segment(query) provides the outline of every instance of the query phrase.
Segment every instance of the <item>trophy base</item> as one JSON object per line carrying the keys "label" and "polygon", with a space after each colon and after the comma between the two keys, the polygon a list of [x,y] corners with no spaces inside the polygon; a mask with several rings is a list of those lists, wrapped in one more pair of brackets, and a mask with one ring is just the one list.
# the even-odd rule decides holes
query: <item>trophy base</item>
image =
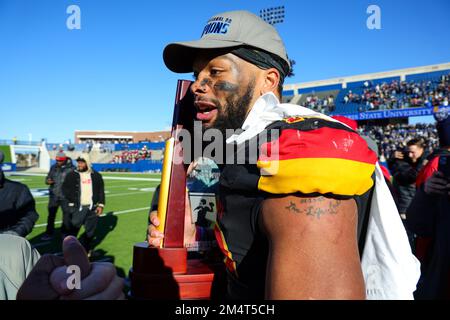
{"label": "trophy base", "polygon": [[148,243],[137,243],[134,248],[134,255],[133,266],[130,270],[129,274],[131,285],[130,298],[135,299],[163,299],[167,300],[188,299],[211,299],[217,290],[218,283],[223,287],[224,279],[222,270],[217,266],[211,266],[200,260],[196,259],[187,259],[187,253],[186,248],[158,248],[148,247]]}

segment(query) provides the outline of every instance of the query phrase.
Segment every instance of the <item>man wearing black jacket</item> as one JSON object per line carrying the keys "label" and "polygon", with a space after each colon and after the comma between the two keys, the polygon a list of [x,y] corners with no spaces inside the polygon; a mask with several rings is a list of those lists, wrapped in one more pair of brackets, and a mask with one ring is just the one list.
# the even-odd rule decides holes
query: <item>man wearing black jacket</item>
{"label": "man wearing black jacket", "polygon": [[77,158],[77,170],[69,173],[64,181],[62,188],[63,193],[68,203],[68,211],[63,220],[63,224],[69,235],[77,236],[82,225],[84,225],[86,236],[83,244],[90,257],[91,251],[91,243],[94,237],[96,227],[98,218],[103,212],[105,202],[104,185],[102,177],[99,173],[91,168],[88,157],[85,156]]}
{"label": "man wearing black jacket", "polygon": [[403,219],[406,219],[406,211],[416,192],[416,185],[415,185],[418,174],[421,169],[426,163],[426,158],[427,156],[424,151],[424,144],[422,140],[418,139],[413,139],[407,142],[407,149],[403,152],[397,150],[394,154],[394,159],[389,161],[389,166],[391,170],[394,181],[393,185],[398,195],[398,209]]}
{"label": "man wearing black jacket", "polygon": [[24,237],[30,233],[39,216],[35,208],[35,202],[28,187],[21,183],[6,179],[1,168],[1,165],[3,161],[3,154],[0,150],[0,233],[17,235],[18,236]]}
{"label": "man wearing black jacket", "polygon": [[394,154],[394,159],[389,161],[389,166],[392,172],[393,180],[393,185],[397,198],[396,204],[406,230],[411,247],[414,253],[415,247],[415,236],[413,232],[409,230],[406,225],[406,221],[408,218],[406,212],[416,192],[416,181],[419,172],[427,162],[426,158],[425,147],[423,140],[415,138],[407,142],[407,150],[403,151],[396,151]]}
{"label": "man wearing black jacket", "polygon": [[[43,240],[48,240],[52,239],[54,233],[54,229],[55,219],[59,206],[62,212],[62,216],[64,217],[66,209],[66,202],[62,194],[62,185],[65,178],[68,173],[74,170],[71,159],[69,158],[61,151],[56,156],[56,163],[51,167],[49,172],[46,177],[45,182],[49,187],[49,192],[48,215],[46,233],[40,238]],[[62,232],[64,235],[65,231],[62,227]]]}

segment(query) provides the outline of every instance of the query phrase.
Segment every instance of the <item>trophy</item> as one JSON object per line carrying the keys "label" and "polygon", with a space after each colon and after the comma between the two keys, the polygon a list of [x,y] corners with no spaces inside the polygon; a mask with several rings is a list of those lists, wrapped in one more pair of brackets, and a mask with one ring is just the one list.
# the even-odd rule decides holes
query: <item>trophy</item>
{"label": "trophy", "polygon": [[192,82],[184,80],[178,80],[171,136],[166,142],[164,154],[162,175],[158,203],[158,217],[161,223],[158,230],[164,233],[162,244],[159,248],[149,246],[147,242],[135,243],[133,251],[133,264],[129,273],[131,285],[130,297],[134,299],[212,299],[221,298],[224,291],[224,270],[221,266],[208,264],[200,259],[188,259],[187,250],[184,246],[184,225],[185,213],[187,161],[183,161],[183,148],[179,133],[181,128],[192,132],[196,113],[193,103],[193,96],[189,89]]}

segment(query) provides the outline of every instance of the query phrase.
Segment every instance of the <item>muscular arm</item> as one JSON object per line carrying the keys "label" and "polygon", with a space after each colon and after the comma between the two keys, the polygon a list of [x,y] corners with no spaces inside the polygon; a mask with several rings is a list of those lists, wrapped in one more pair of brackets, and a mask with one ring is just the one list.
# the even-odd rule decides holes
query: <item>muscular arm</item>
{"label": "muscular arm", "polygon": [[296,196],[287,196],[278,198],[271,198],[264,201],[260,217],[260,226],[269,239],[269,255],[266,276],[266,299],[365,299],[365,289],[357,243],[357,209],[354,200],[338,200],[322,197],[308,198]]}

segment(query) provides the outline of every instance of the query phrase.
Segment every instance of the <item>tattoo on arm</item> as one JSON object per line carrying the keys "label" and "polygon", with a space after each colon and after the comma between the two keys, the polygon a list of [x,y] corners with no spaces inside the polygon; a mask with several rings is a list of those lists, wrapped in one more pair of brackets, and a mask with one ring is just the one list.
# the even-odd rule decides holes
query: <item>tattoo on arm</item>
{"label": "tattoo on arm", "polygon": [[286,207],[284,207],[290,211],[294,211],[296,213],[300,213],[300,211],[296,206],[294,202],[290,201],[290,205]]}
{"label": "tattoo on arm", "polygon": [[[327,199],[323,197],[319,197],[317,198],[313,198],[301,199],[296,202],[291,201],[290,202],[289,206],[286,206],[285,209],[296,214],[304,214],[310,216],[317,217],[319,220],[321,215],[329,214],[333,215],[337,214],[338,209],[341,204],[341,200],[329,199],[330,201],[327,205],[321,204]],[[296,203],[298,203],[303,206],[306,205],[306,207],[302,209],[298,208]]]}

